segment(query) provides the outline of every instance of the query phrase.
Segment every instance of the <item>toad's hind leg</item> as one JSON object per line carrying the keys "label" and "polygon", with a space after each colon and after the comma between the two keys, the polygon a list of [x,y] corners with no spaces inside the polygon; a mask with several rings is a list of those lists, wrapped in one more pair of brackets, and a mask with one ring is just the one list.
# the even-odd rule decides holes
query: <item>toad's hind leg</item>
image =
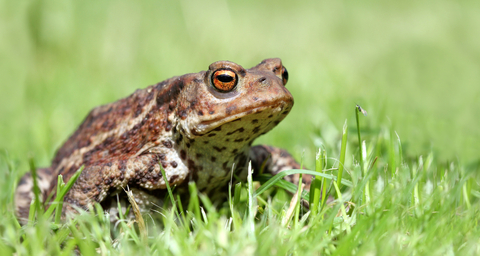
{"label": "toad's hind leg", "polygon": [[[279,148],[263,145],[259,145],[251,148],[250,153],[250,158],[252,162],[252,166],[257,173],[262,167],[264,173],[269,173],[275,175],[282,171],[293,169],[300,169],[300,164],[285,150]],[[299,174],[292,175],[287,175],[284,179],[297,185],[298,186]],[[309,189],[312,179],[312,175],[303,175],[302,181],[305,185],[305,189]]]}

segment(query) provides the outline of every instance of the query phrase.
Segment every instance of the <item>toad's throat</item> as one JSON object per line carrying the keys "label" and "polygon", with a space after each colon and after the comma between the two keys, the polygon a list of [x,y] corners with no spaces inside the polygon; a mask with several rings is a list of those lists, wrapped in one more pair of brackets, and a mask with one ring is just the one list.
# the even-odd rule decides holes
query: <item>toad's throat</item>
{"label": "toad's throat", "polygon": [[258,107],[248,108],[241,112],[224,117],[219,117],[209,120],[202,122],[192,129],[192,134],[197,136],[205,134],[218,127],[244,117],[253,115],[264,111],[265,110],[269,109],[269,112],[274,113],[282,111],[285,104],[284,102],[277,102],[279,103],[268,105],[260,106]]}

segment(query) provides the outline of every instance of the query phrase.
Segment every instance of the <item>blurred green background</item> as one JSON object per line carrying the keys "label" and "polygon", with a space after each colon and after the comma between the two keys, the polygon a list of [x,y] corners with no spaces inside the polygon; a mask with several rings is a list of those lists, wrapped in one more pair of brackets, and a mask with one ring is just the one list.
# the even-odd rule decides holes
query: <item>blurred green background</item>
{"label": "blurred green background", "polygon": [[[354,127],[354,105],[359,104],[369,112],[362,120],[366,136],[381,132],[382,127],[397,131],[408,154],[413,157],[434,151],[436,159],[470,161],[478,159],[480,131],[480,1],[215,1],[67,1],[63,0],[41,1],[18,1],[0,0],[0,148],[23,167],[32,155],[40,166],[48,166],[56,150],[78,126],[90,109],[126,96],[134,91],[173,76],[206,70],[209,64],[218,60],[232,60],[248,69],[265,58],[280,57],[291,75],[287,87],[295,97],[295,107],[289,116],[276,128],[257,142],[285,147],[298,157],[305,151],[305,158],[310,161],[321,136],[336,143],[345,118]],[[352,130],[349,137],[356,138]]]}

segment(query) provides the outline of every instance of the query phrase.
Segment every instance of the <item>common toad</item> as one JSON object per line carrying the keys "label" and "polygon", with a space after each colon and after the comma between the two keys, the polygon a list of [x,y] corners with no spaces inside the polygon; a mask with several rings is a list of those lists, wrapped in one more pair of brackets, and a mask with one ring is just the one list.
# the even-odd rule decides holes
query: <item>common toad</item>
{"label": "common toad", "polygon": [[[57,152],[51,167],[38,169],[38,183],[44,200],[56,190],[57,176],[61,173],[66,182],[83,164],[84,170],[64,199],[64,213],[76,213],[75,207],[86,209],[95,202],[101,202],[105,208],[116,209],[114,196],[128,186],[135,190],[137,204],[144,206],[161,203],[166,187],[160,168],[161,163],[171,187],[177,185],[176,192],[187,194],[186,184],[190,181],[195,181],[199,191],[207,194],[213,198],[224,195],[223,191],[231,177],[232,165],[235,176],[241,179],[246,179],[248,161],[252,161],[253,169],[257,171],[262,167],[265,173],[275,174],[282,170],[299,168],[298,163],[284,150],[263,145],[251,146],[254,139],[275,127],[290,111],[294,102],[292,94],[285,88],[289,75],[279,58],[265,60],[249,70],[230,61],[219,61],[210,65],[207,71],[175,77],[137,91],[125,98],[112,103],[94,108],[79,127]],[[31,174],[26,174],[20,181],[15,197],[17,215],[24,222],[28,217],[28,213],[33,195]],[[297,182],[298,175],[286,179]]]}

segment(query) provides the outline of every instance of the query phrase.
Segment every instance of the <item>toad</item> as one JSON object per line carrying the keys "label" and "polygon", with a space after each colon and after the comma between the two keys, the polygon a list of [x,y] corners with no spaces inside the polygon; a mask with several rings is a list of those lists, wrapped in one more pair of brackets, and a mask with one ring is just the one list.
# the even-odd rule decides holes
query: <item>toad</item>
{"label": "toad", "polygon": [[[61,174],[66,183],[82,165],[84,170],[65,197],[63,210],[65,214],[74,213],[79,209],[87,209],[97,201],[107,210],[117,209],[115,196],[128,186],[133,190],[137,204],[147,209],[153,205],[161,204],[166,190],[165,180],[160,169],[164,168],[166,179],[171,187],[175,186],[175,193],[188,194],[187,182],[194,181],[199,191],[213,198],[222,196],[232,175],[242,180],[246,179],[249,161],[256,172],[262,168],[264,173],[275,174],[286,169],[298,169],[299,165],[286,150],[263,145],[251,146],[254,140],[280,123],[290,111],[294,102],[292,94],[285,88],[289,74],[279,58],[265,60],[251,69],[246,69],[235,63],[227,61],[218,61],[210,65],[208,70],[171,78],[157,84],[136,91],[131,95],[115,102],[94,108],[79,127],[57,152],[50,167],[38,169],[38,183],[43,200],[56,191],[57,176]],[[32,191],[33,183],[29,173],[21,178],[15,194],[16,212],[20,220],[26,221],[33,195]],[[298,175],[285,178],[292,182],[298,182]]]}

